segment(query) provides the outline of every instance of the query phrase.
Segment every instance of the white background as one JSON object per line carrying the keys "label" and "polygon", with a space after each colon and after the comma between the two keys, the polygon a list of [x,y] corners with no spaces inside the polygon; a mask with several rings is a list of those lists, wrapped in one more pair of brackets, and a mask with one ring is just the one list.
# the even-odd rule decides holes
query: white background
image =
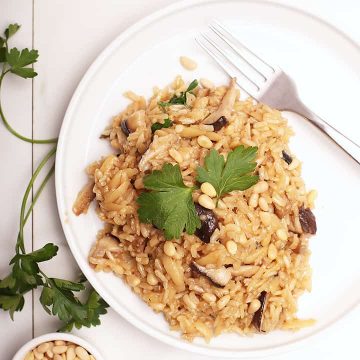
{"label": "white background", "polygon": [[[23,26],[11,44],[20,48],[32,46],[39,50],[40,57],[35,70],[40,74],[34,81],[10,78],[5,81],[2,97],[4,109],[11,124],[20,132],[34,138],[47,138],[57,136],[68,103],[79,81],[95,57],[113,38],[142,17],[175,1],[167,0],[0,0],[0,32],[8,23],[17,22]],[[32,169],[47,150],[46,146],[25,144],[11,136],[0,125],[0,156],[1,172],[0,195],[1,230],[0,251],[0,278],[4,277],[8,270],[7,264],[12,255],[18,227],[18,217],[21,199]],[[173,349],[142,333],[109,309],[109,314],[102,318],[102,325],[96,328],[77,331],[77,334],[93,342],[107,359],[156,359],[160,357],[175,359],[205,359],[200,356]],[[25,232],[27,249],[37,248],[50,241],[60,246],[59,255],[42,268],[52,276],[75,277],[77,268],[67,246],[58,218],[53,181],[51,182],[36,207],[32,220],[28,224]],[[276,357],[276,359],[296,359],[325,357],[329,360],[335,359],[360,358],[358,342],[360,312],[358,308],[328,330],[317,336],[295,351]],[[23,311],[15,314],[15,322],[11,321],[6,313],[0,312],[0,360],[11,359],[18,348],[32,337],[56,330],[58,325],[56,319],[49,317],[40,306],[38,300],[39,293],[34,292],[34,302],[30,293],[26,298],[26,304]],[[297,7],[312,13],[335,25],[359,43],[360,39],[360,2],[356,0],[281,0],[280,2]]]}

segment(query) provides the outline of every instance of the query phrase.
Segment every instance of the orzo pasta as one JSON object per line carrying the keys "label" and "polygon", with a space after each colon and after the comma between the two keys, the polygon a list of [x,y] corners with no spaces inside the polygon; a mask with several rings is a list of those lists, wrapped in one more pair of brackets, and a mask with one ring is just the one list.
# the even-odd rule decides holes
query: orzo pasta
{"label": "orzo pasta", "polygon": [[[288,142],[293,133],[280,112],[250,99],[241,101],[234,79],[229,86],[209,86],[210,81],[202,79],[203,86],[197,86],[190,91],[181,77],[177,77],[171,85],[162,90],[155,88],[153,96],[148,100],[133,93],[127,93],[132,103],[116,117],[102,135],[110,141],[117,154],[108,155],[87,168],[90,183],[79,196],[80,204],[74,204],[75,213],[85,212],[92,197],[88,192],[92,188],[97,204],[98,214],[105,224],[89,254],[89,261],[96,271],[111,271],[123,279],[154,311],[163,313],[171,329],[180,331],[188,341],[199,335],[207,340],[223,332],[251,333],[259,331],[266,332],[275,329],[297,329],[310,324],[312,320],[297,319],[297,299],[305,290],[311,290],[311,271],[309,263],[308,237],[316,232],[315,218],[310,210],[314,205],[315,191],[307,192],[301,177],[301,163],[289,149]],[[198,185],[192,196],[202,226],[192,236],[184,231],[178,239],[166,240],[163,231],[148,223],[140,223],[137,199],[144,190],[144,176],[163,167],[167,163],[179,166],[184,184],[188,187]],[[257,146],[256,163],[257,184],[243,191],[237,190],[223,195],[217,200],[215,188],[210,183],[196,184],[197,167],[204,165],[204,159],[213,148],[226,159],[230,152],[241,145],[252,147]]]}

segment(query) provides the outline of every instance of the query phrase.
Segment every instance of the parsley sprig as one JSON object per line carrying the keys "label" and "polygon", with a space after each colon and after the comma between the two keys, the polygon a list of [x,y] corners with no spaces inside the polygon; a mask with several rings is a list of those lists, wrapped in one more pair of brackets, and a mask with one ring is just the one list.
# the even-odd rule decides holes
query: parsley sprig
{"label": "parsley sprig", "polygon": [[[200,220],[196,212],[194,203],[192,199],[192,193],[195,188],[188,187],[184,184],[179,166],[165,163],[162,170],[156,170],[144,177],[144,188],[150,191],[141,193],[137,201],[139,206],[138,213],[140,221],[146,223],[151,223],[159,229],[164,230],[164,235],[167,240],[178,238],[184,230],[189,234],[194,234],[195,230],[200,227]],[[217,191],[218,198],[225,194],[235,190],[244,190],[254,185],[258,180],[258,176],[250,174],[256,168],[255,156],[256,158],[257,147],[248,147],[240,146],[228,153],[227,161],[213,148],[205,158],[205,162],[204,167],[197,167],[197,179],[200,183],[207,182],[211,183]]]}
{"label": "parsley sprig", "polygon": [[212,149],[208,155],[204,158],[204,167],[198,167],[197,170],[198,175],[196,180],[201,183],[208,182],[213,185],[219,198],[224,194],[236,190],[246,190],[258,182],[259,177],[250,173],[256,168],[255,158],[256,158],[257,147],[245,147],[241,145],[236,148],[228,154],[226,162],[223,156],[219,154],[216,150]]}
{"label": "parsley sprig", "polygon": [[[14,313],[23,309],[25,302],[24,294],[36,288],[42,288],[40,302],[47,312],[58,317],[64,323],[60,331],[70,331],[74,326],[77,328],[95,326],[100,324],[99,316],[105,314],[108,306],[95,291],[91,289],[86,300],[82,303],[75,294],[86,289],[82,281],[76,282],[48,277],[40,268],[40,263],[48,261],[57,255],[58,247],[52,243],[48,243],[40,249],[27,253],[24,244],[24,228],[39,197],[55,170],[54,162],[30,200],[30,194],[33,189],[35,182],[44,168],[56,154],[56,144],[46,155],[35,170],[29,182],[24,194],[21,206],[19,226],[19,230],[15,247],[15,254],[10,262],[11,270],[10,274],[0,281],[0,309],[9,312],[11,318],[14,319]],[[37,61],[39,51],[26,49],[20,51],[16,48],[9,48],[8,41],[21,27],[17,24],[10,24],[0,39],[0,63],[2,67],[0,78],[0,92],[6,75],[10,73],[23,78],[32,78],[38,75],[31,66]],[[57,138],[41,140],[35,140],[21,135],[10,126],[4,114],[0,99],[0,116],[6,129],[12,134],[23,141],[34,144],[46,144],[57,143]]]}
{"label": "parsley sprig", "polygon": [[198,82],[195,78],[189,85],[187,89],[183,92],[181,92],[179,96],[173,95],[173,97],[167,102],[159,101],[158,104],[160,106],[163,108],[164,108],[171,105],[182,104],[186,104],[186,94],[191,92],[193,90],[198,86]]}
{"label": "parsley sprig", "polygon": [[150,175],[145,176],[143,180],[145,188],[152,191],[141,193],[137,200],[139,207],[138,212],[140,220],[145,223],[152,223],[158,228],[164,230],[165,239],[179,238],[182,231],[185,229],[187,233],[192,234],[195,232],[196,228],[200,227],[200,220],[196,213],[195,207],[192,198],[192,194],[193,188],[188,187],[184,184],[179,166],[165,163],[161,171],[157,170],[153,171]]}

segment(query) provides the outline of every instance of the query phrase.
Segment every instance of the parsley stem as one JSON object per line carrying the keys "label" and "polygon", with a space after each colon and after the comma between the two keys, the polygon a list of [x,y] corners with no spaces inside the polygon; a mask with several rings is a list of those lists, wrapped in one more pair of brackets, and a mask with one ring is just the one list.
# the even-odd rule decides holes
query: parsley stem
{"label": "parsley stem", "polygon": [[[26,142],[34,144],[44,144],[57,143],[57,138],[48,139],[42,140],[38,140],[25,137],[12,128],[8,122],[4,114],[1,103],[1,96],[0,98],[0,116],[2,120],[4,125],[8,131],[18,138]],[[1,94],[1,90],[2,82],[6,74],[10,71],[9,69],[5,71],[4,72],[5,66],[6,65],[4,65],[2,73],[0,77],[0,92]]]}
{"label": "parsley stem", "polygon": [[19,254],[20,249],[24,255],[25,254],[24,239],[24,233],[23,235],[24,230],[25,220],[24,222],[25,209],[29,194],[37,177],[42,169],[48,161],[56,152],[56,146],[51,149],[38,166],[32,176],[26,189],[22,202],[20,216],[20,223],[19,232],[16,245],[16,253]]}
{"label": "parsley stem", "polygon": [[36,192],[32,202],[25,216],[24,221],[24,225],[25,225],[32,211],[34,206],[43,190],[49,180],[53,174],[55,170],[55,162],[40,185],[37,191]]}

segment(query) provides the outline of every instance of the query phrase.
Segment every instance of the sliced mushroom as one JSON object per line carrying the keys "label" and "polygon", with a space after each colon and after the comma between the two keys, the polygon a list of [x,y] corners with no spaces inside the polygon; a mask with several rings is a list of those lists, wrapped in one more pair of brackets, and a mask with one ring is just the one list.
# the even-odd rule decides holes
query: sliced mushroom
{"label": "sliced mushroom", "polygon": [[196,203],[195,206],[196,211],[198,216],[199,216],[201,222],[201,226],[200,228],[196,230],[195,235],[200,238],[203,242],[208,243],[210,242],[210,239],[216,228],[217,230],[218,226],[218,221],[213,211],[205,208],[200,205]]}
{"label": "sliced mushroom", "polygon": [[225,116],[221,116],[217,121],[213,123],[214,131],[218,131],[225,126],[228,122]]}
{"label": "sliced mushroom", "polygon": [[197,272],[201,275],[207,277],[210,282],[214,285],[218,287],[225,287],[228,282],[230,281],[231,277],[231,271],[224,267],[222,267],[214,269],[208,269],[205,267],[201,266],[194,262],[192,262],[190,266],[192,270]]}
{"label": "sliced mushroom", "polygon": [[90,205],[91,201],[95,198],[95,194],[93,191],[94,186],[94,182],[89,182],[78,194],[72,209],[74,214],[78,216],[83,213],[86,213]]}
{"label": "sliced mushroom", "polygon": [[135,132],[137,128],[142,127],[146,127],[146,123],[145,119],[146,115],[144,110],[139,110],[134,113],[127,119],[122,121],[120,124],[120,126],[124,134],[127,136],[132,132]]}
{"label": "sliced mushroom", "polygon": [[237,93],[236,90],[236,78],[232,78],[230,84],[230,85],[220,105],[216,111],[212,113],[201,122],[204,124],[214,124],[218,119],[222,117],[229,118],[233,109]]}
{"label": "sliced mushroom", "polygon": [[262,291],[259,296],[258,299],[260,302],[260,307],[254,314],[252,321],[252,323],[259,332],[264,332],[264,330],[262,328],[264,315],[267,303],[267,301],[268,295],[266,291]]}
{"label": "sliced mushroom", "polygon": [[292,157],[283,150],[282,152],[283,160],[289,165],[291,164],[293,160]]}
{"label": "sliced mushroom", "polygon": [[121,129],[125,136],[129,136],[129,135],[131,132],[128,126],[127,121],[128,120],[123,120],[120,124]]}
{"label": "sliced mushroom", "polygon": [[306,233],[315,234],[317,230],[316,219],[314,215],[310,209],[308,208],[301,207],[300,209],[299,207],[299,218],[302,230]]}

